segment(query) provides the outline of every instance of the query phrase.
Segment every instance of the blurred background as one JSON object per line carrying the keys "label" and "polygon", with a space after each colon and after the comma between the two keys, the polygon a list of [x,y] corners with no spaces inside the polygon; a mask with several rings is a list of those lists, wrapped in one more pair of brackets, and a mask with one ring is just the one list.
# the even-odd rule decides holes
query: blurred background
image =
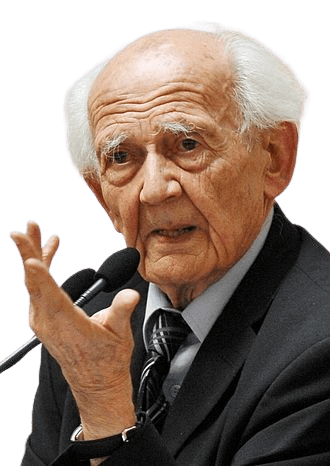
{"label": "blurred background", "polygon": [[[20,346],[33,335],[28,325],[28,297],[25,289],[21,260],[9,235],[12,230],[24,231],[28,220],[36,220],[41,226],[44,240],[54,233],[60,236],[61,244],[51,269],[55,279],[59,284],[76,271],[86,267],[98,268],[105,258],[125,245],[71,163],[67,147],[64,107],[67,93],[77,80],[123,45],[151,31],[185,25],[194,21],[215,21],[230,29],[240,31],[256,39],[269,48],[293,69],[308,95],[301,127],[297,166],[291,186],[278,200],[290,220],[303,226],[330,250],[330,224],[326,213],[329,196],[329,156],[328,127],[330,100],[328,88],[328,8],[324,0],[305,2],[298,0],[279,0],[272,2],[261,0],[202,1],[172,0],[165,2],[123,0],[116,2],[97,0],[81,2],[76,0],[59,0],[55,2],[17,0],[13,2],[4,2],[0,8],[1,80],[0,93],[1,143],[1,225],[0,229],[1,289],[0,361]],[[32,403],[37,384],[40,352],[38,347],[14,367],[0,375],[0,417],[1,465],[20,465],[26,438],[30,431]]]}

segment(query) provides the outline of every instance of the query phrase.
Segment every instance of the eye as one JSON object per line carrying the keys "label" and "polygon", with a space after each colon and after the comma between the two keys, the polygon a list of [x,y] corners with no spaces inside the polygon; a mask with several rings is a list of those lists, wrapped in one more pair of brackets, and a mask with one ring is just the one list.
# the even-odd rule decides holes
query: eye
{"label": "eye", "polygon": [[112,163],[119,164],[123,164],[127,162],[129,157],[129,155],[128,151],[116,151],[112,153],[111,154],[109,158]]}
{"label": "eye", "polygon": [[195,149],[199,144],[196,140],[189,138],[182,140],[181,144],[183,148],[187,151],[191,151]]}

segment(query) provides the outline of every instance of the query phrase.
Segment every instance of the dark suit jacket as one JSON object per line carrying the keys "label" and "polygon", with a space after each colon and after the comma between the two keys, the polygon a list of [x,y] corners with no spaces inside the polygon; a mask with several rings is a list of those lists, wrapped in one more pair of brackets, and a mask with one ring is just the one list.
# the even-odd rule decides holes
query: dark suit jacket
{"label": "dark suit jacket", "polygon": [[[136,432],[129,443],[124,444],[117,437],[91,442],[69,442],[70,435],[80,422],[72,396],[55,361],[43,350],[39,386],[35,400],[33,431],[28,440],[23,466],[37,466],[48,465],[58,457],[53,465],[88,465],[87,458],[95,456],[110,456],[104,465],[178,465],[187,466],[300,465],[330,466],[330,254],[304,230],[289,223],[277,206],[273,223],[263,249],[216,322],[197,355],[165,422],[161,436],[148,421]],[[129,285],[140,291],[143,299],[133,316],[133,326],[136,344],[132,364],[133,381],[136,390],[144,356],[141,330],[144,314],[147,284],[136,275]],[[102,293],[89,305],[87,310],[90,314],[110,304],[113,296]]]}

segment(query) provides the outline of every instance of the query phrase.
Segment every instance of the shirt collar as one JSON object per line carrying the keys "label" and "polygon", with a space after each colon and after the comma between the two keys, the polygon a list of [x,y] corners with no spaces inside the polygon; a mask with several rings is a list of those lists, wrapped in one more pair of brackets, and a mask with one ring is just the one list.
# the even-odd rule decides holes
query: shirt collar
{"label": "shirt collar", "polygon": [[[265,221],[257,237],[250,248],[242,258],[228,271],[224,277],[209,287],[199,296],[192,301],[182,312],[182,316],[200,342],[202,343],[237,287],[253,263],[263,246],[269,231],[273,216],[273,208]],[[159,308],[165,309],[172,309],[170,301],[155,284],[150,283],[148,292],[145,317],[143,329],[145,344],[146,342],[146,323],[150,316]]]}

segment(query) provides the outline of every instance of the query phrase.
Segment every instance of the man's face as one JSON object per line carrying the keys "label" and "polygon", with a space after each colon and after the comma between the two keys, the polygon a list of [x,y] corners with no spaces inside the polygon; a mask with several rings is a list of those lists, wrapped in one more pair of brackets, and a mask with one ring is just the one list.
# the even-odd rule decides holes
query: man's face
{"label": "man's face", "polygon": [[156,283],[171,299],[174,305],[183,305],[178,295],[185,295],[184,301],[189,301],[218,279],[243,256],[254,240],[272,204],[265,194],[265,176],[269,162],[269,155],[258,142],[250,152],[237,135],[239,117],[231,100],[231,77],[225,55],[217,61],[212,60],[215,45],[201,47],[200,41],[189,51],[188,44],[179,51],[172,45],[164,45],[139,53],[135,49],[113,63],[94,87],[90,100],[90,114],[96,149],[100,162],[100,187],[105,207],[117,230],[124,235],[128,246],[136,247],[141,254],[140,273],[146,280]]}

